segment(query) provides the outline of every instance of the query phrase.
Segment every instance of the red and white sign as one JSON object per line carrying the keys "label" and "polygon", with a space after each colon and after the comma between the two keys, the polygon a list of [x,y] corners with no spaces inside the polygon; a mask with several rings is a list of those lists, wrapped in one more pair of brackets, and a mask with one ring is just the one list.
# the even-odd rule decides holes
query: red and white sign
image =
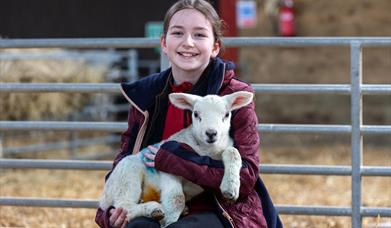
{"label": "red and white sign", "polygon": [[256,2],[252,0],[238,0],[236,4],[236,12],[237,24],[238,28],[242,29],[253,28],[255,27],[257,23]]}

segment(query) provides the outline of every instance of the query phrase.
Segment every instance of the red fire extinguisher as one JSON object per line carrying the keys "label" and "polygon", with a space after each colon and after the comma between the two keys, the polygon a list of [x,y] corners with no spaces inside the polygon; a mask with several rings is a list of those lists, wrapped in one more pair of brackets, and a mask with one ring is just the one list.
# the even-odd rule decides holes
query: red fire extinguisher
{"label": "red fire extinguisher", "polygon": [[282,0],[281,5],[279,11],[279,32],[281,36],[294,36],[295,34],[294,14],[294,7],[293,0]]}

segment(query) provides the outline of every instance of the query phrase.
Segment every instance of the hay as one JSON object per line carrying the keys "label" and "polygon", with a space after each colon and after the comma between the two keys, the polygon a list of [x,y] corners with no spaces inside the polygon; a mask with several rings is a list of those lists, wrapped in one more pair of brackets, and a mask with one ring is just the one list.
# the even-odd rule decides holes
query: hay
{"label": "hay", "polygon": [[[87,83],[104,81],[108,66],[104,65],[93,65],[82,59],[49,59],[45,60],[35,59],[29,60],[6,60],[0,61],[0,82],[45,83],[75,83],[82,82]],[[92,95],[76,93],[72,94],[58,93],[0,93],[0,107],[2,107],[0,114],[0,119],[13,120],[25,120],[54,119],[65,118],[71,113],[81,109],[88,101]],[[26,50],[10,49],[0,51],[7,53],[44,53],[62,51],[57,49],[30,49]]]}
{"label": "hay", "polygon": [[[84,199],[97,199],[102,191],[105,171],[42,170],[0,170],[0,196],[29,197],[54,197]],[[309,205],[349,206],[351,202],[350,187],[350,177],[332,176],[279,175],[261,175],[268,188],[275,204]],[[0,226],[45,227],[96,227],[94,220],[95,210],[91,209],[36,208],[0,206]],[[269,147],[263,155],[264,160],[273,163],[297,163],[315,164],[323,159],[333,164],[348,164],[350,159],[349,151],[335,145],[325,146],[309,146],[302,150],[308,150],[307,156],[294,154],[289,148]],[[386,192],[391,183],[391,177],[368,177],[364,177],[363,205],[371,207],[391,207],[391,195]],[[281,215],[285,227],[309,228],[316,227],[329,227],[340,228],[351,227],[350,217],[303,216]],[[390,165],[389,148],[385,147],[383,149],[377,148],[370,148],[366,150],[365,162],[378,165]],[[377,217],[363,219],[364,228],[377,223]],[[315,154],[310,152],[322,150],[329,153]],[[390,218],[381,218],[379,222],[385,224]],[[333,156],[334,152],[338,153],[342,156]]]}

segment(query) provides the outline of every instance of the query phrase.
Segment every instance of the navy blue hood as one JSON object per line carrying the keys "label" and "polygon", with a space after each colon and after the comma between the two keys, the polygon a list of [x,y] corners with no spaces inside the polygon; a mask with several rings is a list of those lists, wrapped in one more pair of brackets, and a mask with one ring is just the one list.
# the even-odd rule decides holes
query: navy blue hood
{"label": "navy blue hood", "polygon": [[[160,94],[168,84],[171,77],[171,68],[164,71],[150,75],[132,83],[121,83],[121,87],[124,95],[128,100],[139,108],[144,111],[148,109],[149,105],[153,103],[156,96]],[[208,75],[207,79],[207,87],[206,94],[217,94],[220,89],[224,79],[224,72],[228,70],[233,70],[236,66],[231,62],[226,62],[219,58],[214,58],[216,59],[211,60],[211,71]],[[197,94],[200,95],[207,95],[205,94]]]}

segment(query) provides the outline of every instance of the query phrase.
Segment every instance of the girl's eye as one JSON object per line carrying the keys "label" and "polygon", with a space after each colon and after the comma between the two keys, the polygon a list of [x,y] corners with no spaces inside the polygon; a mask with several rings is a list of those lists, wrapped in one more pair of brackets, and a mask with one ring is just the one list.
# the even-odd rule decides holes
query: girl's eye
{"label": "girl's eye", "polygon": [[199,37],[200,38],[206,37],[206,35],[202,33],[197,33],[196,32],[195,37]]}
{"label": "girl's eye", "polygon": [[182,32],[178,31],[174,31],[170,34],[177,36],[182,35]]}

